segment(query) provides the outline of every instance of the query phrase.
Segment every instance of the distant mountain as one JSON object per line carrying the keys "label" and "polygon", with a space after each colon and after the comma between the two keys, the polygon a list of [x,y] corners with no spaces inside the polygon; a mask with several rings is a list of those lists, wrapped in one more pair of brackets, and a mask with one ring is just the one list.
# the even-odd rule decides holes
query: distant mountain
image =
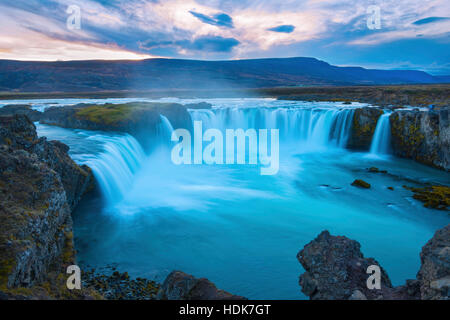
{"label": "distant mountain", "polygon": [[0,60],[0,91],[47,92],[73,92],[115,90],[183,89],[246,88],[254,88],[288,86],[356,85],[395,84],[414,84],[450,82],[449,77],[435,77],[421,71],[389,70],[375,70],[358,67],[337,67],[316,59],[315,58],[279,58],[223,61],[211,61],[168,59],[150,59],[138,61],[102,61],[98,60],[57,62],[29,62],[6,60]]}

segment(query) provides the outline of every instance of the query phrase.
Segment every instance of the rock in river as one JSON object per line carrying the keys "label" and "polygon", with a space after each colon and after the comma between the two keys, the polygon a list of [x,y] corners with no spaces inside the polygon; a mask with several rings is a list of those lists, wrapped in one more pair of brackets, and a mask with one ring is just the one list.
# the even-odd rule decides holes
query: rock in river
{"label": "rock in river", "polygon": [[[422,249],[420,256],[422,264],[416,279],[407,280],[405,285],[393,287],[386,272],[374,258],[365,258],[360,250],[360,244],[356,241],[343,236],[332,236],[328,231],[324,231],[315,239],[309,243],[298,253],[297,258],[306,271],[300,277],[299,283],[303,292],[313,300],[340,300],[344,299],[357,300],[370,300],[374,299],[395,300],[415,299],[450,300],[450,225],[437,231],[433,237]],[[380,267],[380,289],[368,288],[367,281],[370,274],[366,271],[371,264]]]}
{"label": "rock in river", "polygon": [[191,275],[178,271],[173,271],[167,276],[158,293],[157,299],[166,300],[243,300],[247,298],[231,294],[227,292],[216,288],[216,286],[206,278],[196,278]]}

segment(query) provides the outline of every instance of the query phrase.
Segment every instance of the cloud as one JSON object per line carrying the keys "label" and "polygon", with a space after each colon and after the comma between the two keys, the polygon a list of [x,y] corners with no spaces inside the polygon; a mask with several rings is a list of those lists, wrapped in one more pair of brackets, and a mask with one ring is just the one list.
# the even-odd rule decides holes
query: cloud
{"label": "cloud", "polygon": [[427,17],[413,22],[414,25],[421,25],[436,22],[445,20],[449,20],[450,18],[446,17]]}
{"label": "cloud", "polygon": [[280,25],[275,27],[267,29],[269,31],[277,32],[282,33],[292,33],[294,31],[295,27],[296,26],[290,25]]}
{"label": "cloud", "polygon": [[[339,46],[344,55],[370,48],[371,50],[409,39],[422,39],[440,59],[448,58],[440,45],[449,41],[450,19],[442,17],[444,12],[450,12],[450,2],[446,0],[294,0],[279,1],[273,0],[114,0],[24,0],[0,1],[0,57],[23,59],[38,58],[40,54],[47,59],[68,59],[81,56],[104,58],[120,52],[120,56],[136,57],[154,55],[170,57],[213,59],[230,59],[275,56],[309,55],[332,61],[336,55],[327,48]],[[66,25],[67,14],[66,10],[69,5],[78,5],[81,9],[82,30],[67,30]],[[381,30],[368,30],[367,23],[369,5],[379,5],[381,14]],[[393,52],[386,49],[381,53],[388,59]]]}
{"label": "cloud", "polygon": [[230,52],[235,46],[239,45],[239,41],[233,38],[226,38],[218,36],[205,36],[190,40],[166,41],[147,41],[140,46],[145,49],[152,50],[167,47],[177,48],[178,52],[188,52],[197,51],[217,53],[223,53]]}
{"label": "cloud", "polygon": [[229,28],[233,28],[233,23],[232,18],[228,15],[224,13],[219,13],[212,16],[208,16],[194,11],[189,11],[190,13],[204,23],[216,26]]}
{"label": "cloud", "polygon": [[202,37],[194,40],[191,44],[191,48],[195,50],[204,50],[214,52],[230,52],[233,48],[239,44],[239,41],[233,38],[225,38],[218,36],[213,36],[211,37]]}

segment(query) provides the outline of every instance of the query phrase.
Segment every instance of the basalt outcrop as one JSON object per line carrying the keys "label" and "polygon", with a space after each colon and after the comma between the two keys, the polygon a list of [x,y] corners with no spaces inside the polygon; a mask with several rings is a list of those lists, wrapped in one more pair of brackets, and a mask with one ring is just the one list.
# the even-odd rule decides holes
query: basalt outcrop
{"label": "basalt outcrop", "polygon": [[36,122],[34,121],[39,121],[42,114],[42,113],[36,110],[31,109],[31,105],[15,104],[13,105],[7,105],[3,107],[0,108],[0,116],[12,116],[17,114],[20,115],[26,115],[31,121]]}
{"label": "basalt outcrop", "polygon": [[[360,244],[356,241],[343,236],[332,236],[328,231],[324,231],[315,239],[309,243],[298,253],[297,258],[306,271],[300,277],[299,283],[303,292],[313,300],[402,300],[433,299],[450,299],[450,225],[437,231],[431,240],[422,248],[421,257],[422,264],[416,279],[409,280],[402,286],[393,287],[386,272],[374,258],[365,258],[360,249]],[[371,273],[367,271],[369,266],[376,266],[380,268],[380,289],[375,288],[369,289],[367,282]]]}
{"label": "basalt outcrop", "polygon": [[75,260],[73,241],[71,211],[90,184],[92,177],[89,168],[76,165],[67,154],[68,147],[61,143],[37,137],[34,124],[24,115],[17,115],[10,117],[0,117],[0,286],[1,298],[28,299],[76,298],[94,298],[96,294],[87,290],[71,292],[65,286],[65,266],[73,264]]}
{"label": "basalt outcrop", "polygon": [[362,150],[364,151],[369,150],[379,117],[383,114],[383,110],[373,107],[363,107],[355,110],[353,120],[351,132],[347,146],[349,149]]}
{"label": "basalt outcrop", "polygon": [[431,299],[433,300],[450,299],[450,225],[447,226],[437,231],[433,237],[427,243],[422,249],[420,256],[421,260],[421,267],[417,275],[420,285],[421,298],[425,300]]}
{"label": "basalt outcrop", "polygon": [[393,152],[397,156],[412,159],[422,163],[446,170],[450,170],[450,135],[449,106],[438,110],[423,111],[415,110],[399,110],[395,112],[390,116],[391,132],[392,139],[391,140]]}
{"label": "basalt outcrop", "polygon": [[205,278],[196,278],[191,275],[178,271],[174,271],[169,274],[160,288],[157,297],[160,300],[245,300],[246,298],[232,294],[217,288],[212,282]]}
{"label": "basalt outcrop", "polygon": [[51,107],[46,109],[40,119],[40,123],[70,128],[93,130],[125,132],[130,134],[137,138],[145,147],[150,147],[152,138],[158,134],[164,124],[161,116],[165,116],[170,122],[174,129],[178,128],[182,128],[190,130],[192,126],[191,118],[185,106],[175,103],[158,103],[135,102],[123,104],[106,104],[102,105],[80,104],[72,106],[58,107]]}
{"label": "basalt outcrop", "polygon": [[66,193],[66,198],[70,209],[73,209],[86,189],[90,186],[93,181],[93,177],[90,168],[84,165],[79,166],[72,160],[68,154],[69,148],[68,146],[58,141],[47,141],[46,137],[38,138],[34,124],[25,116],[17,115],[9,117],[0,117],[0,143],[12,150],[23,150],[31,154],[35,154],[37,158],[57,173],[60,179]]}

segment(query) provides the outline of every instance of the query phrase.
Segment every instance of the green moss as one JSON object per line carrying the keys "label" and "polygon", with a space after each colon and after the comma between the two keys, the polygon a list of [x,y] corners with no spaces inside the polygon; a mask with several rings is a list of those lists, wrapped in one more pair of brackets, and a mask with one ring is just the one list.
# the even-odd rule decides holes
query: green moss
{"label": "green moss", "polygon": [[2,259],[0,262],[0,290],[5,290],[7,286],[8,280],[9,275],[11,274],[16,264],[15,260],[13,259]]}
{"label": "green moss", "polygon": [[[407,125],[404,117],[400,120],[399,114],[393,114],[391,120],[391,131],[394,142],[396,146],[401,152],[405,157],[412,158],[418,160],[418,157],[420,157],[420,150],[425,139],[424,135],[421,131],[420,125],[413,123]],[[423,159],[425,163],[431,162],[426,159]]]}
{"label": "green moss", "polygon": [[65,239],[64,246],[61,257],[63,262],[63,264],[67,265],[73,263],[75,260],[75,251],[73,243],[73,232],[67,232],[63,235],[65,235]]}
{"label": "green moss", "polygon": [[112,125],[116,124],[120,121],[127,121],[132,119],[133,110],[131,105],[125,104],[121,104],[115,105],[107,104],[103,106],[94,106],[83,108],[74,115],[79,119],[90,120],[91,122]]}
{"label": "green moss", "polygon": [[422,188],[417,188],[405,186],[403,187],[413,192],[413,198],[422,202],[423,202],[425,207],[430,208],[441,210],[447,210],[450,205],[450,187],[444,186],[440,186],[434,185],[436,186],[430,186]]}

